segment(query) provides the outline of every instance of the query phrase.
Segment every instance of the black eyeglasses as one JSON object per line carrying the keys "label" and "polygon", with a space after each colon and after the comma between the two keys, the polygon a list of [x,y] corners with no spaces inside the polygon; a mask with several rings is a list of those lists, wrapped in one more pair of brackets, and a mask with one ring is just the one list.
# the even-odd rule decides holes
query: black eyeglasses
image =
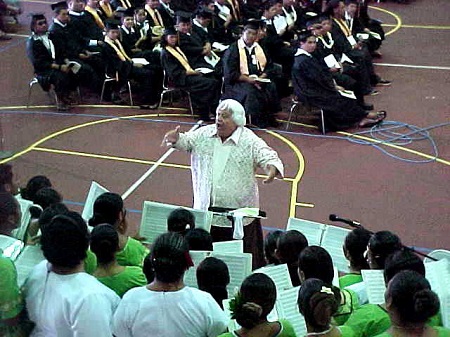
{"label": "black eyeglasses", "polygon": [[38,21],[37,20],[36,25],[41,26],[48,24],[47,23],[47,21]]}

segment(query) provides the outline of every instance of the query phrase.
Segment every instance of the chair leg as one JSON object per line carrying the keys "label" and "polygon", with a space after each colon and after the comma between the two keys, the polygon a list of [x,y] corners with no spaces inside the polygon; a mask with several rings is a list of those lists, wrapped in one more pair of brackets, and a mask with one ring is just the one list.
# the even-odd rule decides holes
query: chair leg
{"label": "chair leg", "polygon": [[38,82],[37,78],[33,78],[29,83],[29,89],[27,103],[26,107],[28,108],[30,104],[31,95],[32,89],[33,86],[38,83]]}
{"label": "chair leg", "polygon": [[130,100],[130,106],[131,106],[135,105],[133,103],[132,93],[131,86],[131,82],[129,81],[127,81],[128,88]]}
{"label": "chair leg", "polygon": [[294,111],[298,104],[299,103],[294,103],[291,107],[288,117],[287,125],[286,126],[285,130],[287,131],[289,128],[292,117],[292,115]]}
{"label": "chair leg", "polygon": [[325,127],[324,114],[323,109],[320,109],[321,119],[322,134],[325,135],[326,132]]}
{"label": "chair leg", "polygon": [[194,109],[193,109],[191,97],[190,92],[186,91],[187,93],[189,103],[189,107],[191,112],[191,115],[194,116]]}
{"label": "chair leg", "polygon": [[163,99],[164,99],[164,95],[166,92],[167,91],[163,90],[160,95],[160,99],[158,107],[158,110],[157,116],[159,117],[159,115],[160,113],[159,114],[160,109],[159,109],[162,105]]}
{"label": "chair leg", "polygon": [[106,81],[104,81],[102,87],[100,99],[100,103],[103,102],[104,93],[106,84]]}

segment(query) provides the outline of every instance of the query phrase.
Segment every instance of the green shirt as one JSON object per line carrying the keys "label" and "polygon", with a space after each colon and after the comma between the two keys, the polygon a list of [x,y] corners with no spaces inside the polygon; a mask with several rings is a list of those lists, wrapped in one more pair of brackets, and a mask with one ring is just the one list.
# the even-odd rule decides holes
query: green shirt
{"label": "green shirt", "polygon": [[[437,331],[437,336],[440,337],[450,337],[450,330],[442,327],[432,327],[433,329]],[[392,337],[393,335],[389,332],[385,332],[376,336],[377,337]]]}
{"label": "green shirt", "polygon": [[[281,330],[280,331],[277,335],[272,337],[296,337],[296,335],[292,326],[290,322],[286,320],[282,319],[279,322],[281,326]],[[230,332],[219,335],[218,337],[234,337],[239,336],[233,331],[234,332]]]}
{"label": "green shirt", "polygon": [[373,304],[366,304],[359,307],[353,312],[343,326],[348,326],[353,329],[355,333],[355,337],[368,337],[375,336],[382,333],[388,329],[391,325],[390,319],[388,314],[386,310],[379,305]]}
{"label": "green shirt", "polygon": [[105,285],[116,292],[118,296],[122,297],[129,289],[140,286],[143,286],[147,284],[147,281],[141,267],[133,266],[126,266],[124,271],[120,273],[111,276],[103,277],[97,277],[98,280]]}
{"label": "green shirt", "polygon": [[339,287],[342,289],[353,284],[355,284],[363,281],[362,276],[361,274],[349,273],[339,278]]}
{"label": "green shirt", "polygon": [[354,291],[347,289],[341,289],[341,295],[343,298],[339,307],[336,313],[333,317],[334,322],[337,325],[343,325],[354,311],[359,307],[359,300],[357,295]]}
{"label": "green shirt", "polygon": [[116,253],[116,258],[118,263],[123,266],[138,266],[142,267],[144,259],[149,253],[149,249],[147,248],[139,241],[130,237],[129,236],[127,242],[124,248],[120,251]]}
{"label": "green shirt", "polygon": [[95,254],[89,249],[88,249],[86,253],[87,253],[87,256],[85,260],[84,259],[84,264],[85,272],[92,275],[95,270],[97,266],[97,258]]}

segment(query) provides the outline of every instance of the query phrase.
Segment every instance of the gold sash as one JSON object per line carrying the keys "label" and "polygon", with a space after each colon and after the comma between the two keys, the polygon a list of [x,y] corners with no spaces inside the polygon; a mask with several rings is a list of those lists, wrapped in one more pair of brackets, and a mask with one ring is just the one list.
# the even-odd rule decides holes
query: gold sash
{"label": "gold sash", "polygon": [[122,44],[117,40],[113,40],[106,36],[105,38],[105,42],[113,48],[120,59],[122,61],[132,61],[131,59],[126,53],[123,48]]}
{"label": "gold sash", "polygon": [[122,6],[123,7],[127,9],[131,7],[132,7],[132,6],[129,0],[120,0],[120,2]]}
{"label": "gold sash", "polygon": [[[242,39],[242,38],[238,40],[237,44],[239,52],[240,66],[240,70],[242,75],[249,75],[249,69],[247,61],[248,61],[245,49],[246,49],[245,43]],[[262,48],[259,44],[255,42],[255,46],[254,50],[257,63],[257,69],[263,72],[265,67],[267,63],[267,61],[266,57]]]}
{"label": "gold sash", "polygon": [[102,1],[100,1],[100,6],[103,11],[108,18],[111,18],[113,15],[113,11],[110,4]]}
{"label": "gold sash", "polygon": [[170,46],[166,46],[165,49],[178,60],[185,69],[187,71],[194,71],[189,64],[186,56],[185,55],[178,46],[174,48]]}
{"label": "gold sash", "polygon": [[239,3],[235,0],[227,0],[228,3],[231,7],[234,19],[237,21],[241,20],[240,19],[240,10]]}
{"label": "gold sash", "polygon": [[151,8],[147,3],[145,6],[145,8],[146,12],[151,16],[155,24],[155,26],[159,26],[164,27],[163,21],[161,16],[158,10],[155,10]]}
{"label": "gold sash", "polygon": [[94,18],[96,23],[102,30],[105,28],[104,24],[102,20],[98,14],[97,10],[89,6],[85,6],[85,10],[91,14],[92,14]]}
{"label": "gold sash", "polygon": [[351,31],[348,26],[344,19],[338,19],[334,18],[333,20],[336,22],[342,31],[347,37],[351,35]]}

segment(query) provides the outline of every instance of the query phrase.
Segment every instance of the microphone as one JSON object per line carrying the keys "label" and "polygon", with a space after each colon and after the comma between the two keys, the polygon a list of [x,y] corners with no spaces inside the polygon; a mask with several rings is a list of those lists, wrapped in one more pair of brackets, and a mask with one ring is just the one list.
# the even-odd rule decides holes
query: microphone
{"label": "microphone", "polygon": [[351,226],[351,227],[360,228],[362,227],[361,223],[357,221],[340,217],[335,214],[330,214],[329,216],[329,220],[332,221],[336,221],[345,223]]}

